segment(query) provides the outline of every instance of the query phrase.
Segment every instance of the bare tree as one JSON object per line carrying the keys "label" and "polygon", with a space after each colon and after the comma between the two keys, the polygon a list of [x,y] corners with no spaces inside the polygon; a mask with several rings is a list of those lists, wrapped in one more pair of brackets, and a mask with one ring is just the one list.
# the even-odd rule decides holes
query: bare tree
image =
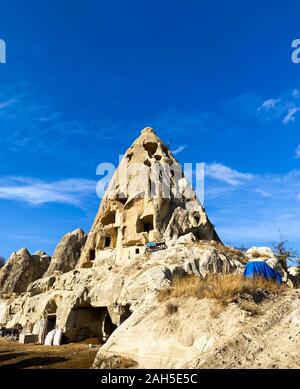
{"label": "bare tree", "polygon": [[289,246],[289,242],[286,238],[285,240],[281,234],[280,233],[280,237],[279,242],[273,244],[274,255],[282,266],[285,271],[288,272],[288,261],[299,264],[299,260],[297,257],[297,253],[294,249]]}
{"label": "bare tree", "polygon": [[245,253],[248,249],[248,247],[247,247],[242,244],[241,246],[234,246],[235,249]]}

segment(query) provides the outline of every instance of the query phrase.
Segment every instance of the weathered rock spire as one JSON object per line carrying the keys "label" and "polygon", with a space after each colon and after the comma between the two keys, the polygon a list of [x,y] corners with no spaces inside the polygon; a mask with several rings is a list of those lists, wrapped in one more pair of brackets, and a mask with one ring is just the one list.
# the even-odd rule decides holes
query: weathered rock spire
{"label": "weathered rock spire", "polygon": [[142,130],[140,135],[126,152],[119,165],[101,202],[100,207],[78,264],[79,267],[89,267],[95,259],[100,258],[105,250],[113,250],[117,260],[121,262],[143,252],[146,243],[150,241],[166,241],[168,245],[174,243],[179,236],[192,232],[196,239],[213,240],[220,241],[195,193],[184,176],[181,168],[169,149],[157,135],[152,128],[147,127]]}

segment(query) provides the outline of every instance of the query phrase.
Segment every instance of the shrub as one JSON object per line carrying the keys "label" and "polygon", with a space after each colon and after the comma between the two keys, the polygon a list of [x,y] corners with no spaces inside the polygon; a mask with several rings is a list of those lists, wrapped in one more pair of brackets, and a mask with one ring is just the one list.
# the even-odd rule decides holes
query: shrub
{"label": "shrub", "polygon": [[168,303],[166,309],[168,315],[171,315],[177,312],[178,310],[178,306],[174,304],[170,303]]}
{"label": "shrub", "polygon": [[247,252],[248,249],[249,248],[243,245],[242,245],[238,247],[234,247],[236,251],[237,250],[243,252],[243,253]]}
{"label": "shrub", "polygon": [[289,242],[282,237],[280,234],[280,238],[278,243],[274,244],[273,245],[274,254],[285,271],[288,272],[288,263],[291,262],[299,263],[299,259],[297,257],[297,253],[293,248],[289,247]]}
{"label": "shrub", "polygon": [[233,301],[242,294],[249,294],[254,297],[259,291],[263,290],[269,293],[276,293],[284,287],[274,282],[260,277],[246,278],[242,275],[236,274],[209,274],[204,278],[200,278],[196,276],[187,276],[174,279],[169,289],[166,289],[159,292],[158,297],[158,301],[164,301],[171,297],[188,297],[193,296],[199,298],[207,298],[216,300],[225,305]]}

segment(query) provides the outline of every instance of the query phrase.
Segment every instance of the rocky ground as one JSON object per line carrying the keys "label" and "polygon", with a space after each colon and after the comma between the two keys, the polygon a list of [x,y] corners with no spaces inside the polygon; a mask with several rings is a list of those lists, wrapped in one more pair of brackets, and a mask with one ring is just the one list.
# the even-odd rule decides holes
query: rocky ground
{"label": "rocky ground", "polygon": [[16,342],[0,339],[0,369],[19,368],[41,369],[90,368],[94,363],[94,367],[123,368],[137,367],[206,368],[300,368],[300,290],[285,288],[281,291],[266,296],[261,301],[257,301],[249,296],[245,295],[225,306],[220,305],[217,301],[206,298],[198,298],[194,295],[171,297],[150,306],[141,314],[131,316],[127,325],[120,327],[99,351],[99,345],[93,348],[88,345],[97,341],[89,339],[84,342],[51,347],[36,345],[22,345]]}
{"label": "rocky ground", "polygon": [[72,343],[60,346],[54,346],[34,345],[30,344],[26,345],[20,344],[16,342],[3,339],[0,339],[0,370],[5,369],[86,369],[90,368],[95,358],[95,356],[99,348],[99,344],[92,348],[89,347],[89,342],[96,343],[92,338],[83,343]]}
{"label": "rocky ground", "polygon": [[226,306],[221,306],[214,300],[205,298],[199,299],[195,296],[172,297],[150,308],[142,315],[130,318],[127,327],[120,328],[99,351],[93,367],[122,367],[115,364],[117,354],[126,357],[136,362],[140,368],[150,367],[173,368],[300,368],[300,291],[286,288],[281,292],[268,295],[261,301],[257,301],[249,296],[245,296]]}
{"label": "rocky ground", "polygon": [[[0,321],[9,329],[17,323],[30,332],[40,334],[37,326],[42,316],[51,313],[56,313],[56,323],[70,342],[75,341],[77,332],[91,323],[88,315],[77,320],[74,314],[95,307],[105,307],[117,329],[109,331],[110,337],[100,349],[89,349],[86,344],[68,344],[60,347],[26,346],[15,343],[0,345],[0,367],[59,368],[133,368],[205,368],[300,367],[299,355],[300,343],[300,291],[286,283],[277,291],[276,283],[265,292],[265,285],[257,285],[245,291],[245,279],[242,275],[245,262],[254,256],[213,242],[199,242],[187,241],[188,236],[184,236],[185,241],[150,255],[138,255],[122,266],[110,262],[110,256],[95,259],[93,267],[76,269],[63,274],[55,274],[32,282],[25,293],[3,297],[0,301]],[[282,271],[270,250],[255,248],[254,253],[274,266],[278,271]],[[99,315],[99,328],[104,323]]]}

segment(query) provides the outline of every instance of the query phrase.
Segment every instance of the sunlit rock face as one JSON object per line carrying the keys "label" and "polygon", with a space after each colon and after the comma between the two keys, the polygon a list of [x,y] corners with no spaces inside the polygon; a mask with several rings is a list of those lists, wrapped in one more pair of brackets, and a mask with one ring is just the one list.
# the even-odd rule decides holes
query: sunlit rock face
{"label": "sunlit rock face", "polygon": [[0,293],[2,294],[21,293],[26,292],[28,285],[32,282],[42,277],[47,269],[51,259],[44,251],[38,251],[31,255],[25,247],[15,252],[13,252],[6,264],[0,271]]}
{"label": "sunlit rock face", "polygon": [[87,238],[87,236],[82,229],[79,228],[74,231],[70,232],[63,236],[63,237],[57,246],[55,250],[49,266],[46,273],[45,273],[44,277],[48,277],[52,275],[57,272],[65,273],[74,269],[80,257],[82,250]]}
{"label": "sunlit rock face", "polygon": [[103,197],[96,217],[77,267],[90,267],[95,263],[100,263],[103,256],[107,257],[107,251],[112,251],[112,260],[121,263],[144,252],[146,243],[150,241],[160,242],[165,241],[169,246],[174,244],[179,237],[192,232],[197,240],[211,240],[220,241],[203,207],[200,203],[194,191],[185,177],[180,165],[176,160],[169,149],[149,126],[141,131],[140,135],[125,153]]}
{"label": "sunlit rock face", "polygon": [[[41,251],[31,255],[25,248],[15,253],[0,272],[1,291],[7,292],[0,296],[0,324],[8,328],[21,327],[27,333],[37,334],[39,343],[43,343],[45,336],[55,328],[63,332],[65,341],[70,342],[96,337],[102,344],[93,367],[106,367],[107,355],[131,355],[139,367],[174,367],[172,351],[180,352],[183,358],[176,356],[176,368],[184,364],[192,346],[195,357],[206,341],[201,334],[205,330],[210,340],[211,322],[205,321],[209,316],[210,306],[203,302],[203,310],[195,310],[195,301],[190,300],[186,310],[180,310],[180,322],[176,328],[163,317],[166,308],[158,300],[158,292],[169,287],[176,278],[184,276],[206,277],[208,273],[243,273],[245,255],[222,244],[217,235],[194,191],[185,177],[180,166],[166,145],[162,142],[151,128],[146,128],[126,152],[103,197],[91,231],[87,236],[80,228],[65,235],[56,247],[52,259]],[[162,250],[145,252],[146,242],[163,243]],[[183,347],[168,333],[175,329],[180,340],[184,334]],[[240,318],[238,314],[228,327],[230,332]],[[185,338],[186,320],[191,315],[189,332]],[[152,317],[157,322],[157,316],[162,324],[153,326]],[[157,354],[159,361],[151,359],[153,354]],[[155,339],[154,348],[149,344]],[[206,323],[198,324],[203,319]]]}

